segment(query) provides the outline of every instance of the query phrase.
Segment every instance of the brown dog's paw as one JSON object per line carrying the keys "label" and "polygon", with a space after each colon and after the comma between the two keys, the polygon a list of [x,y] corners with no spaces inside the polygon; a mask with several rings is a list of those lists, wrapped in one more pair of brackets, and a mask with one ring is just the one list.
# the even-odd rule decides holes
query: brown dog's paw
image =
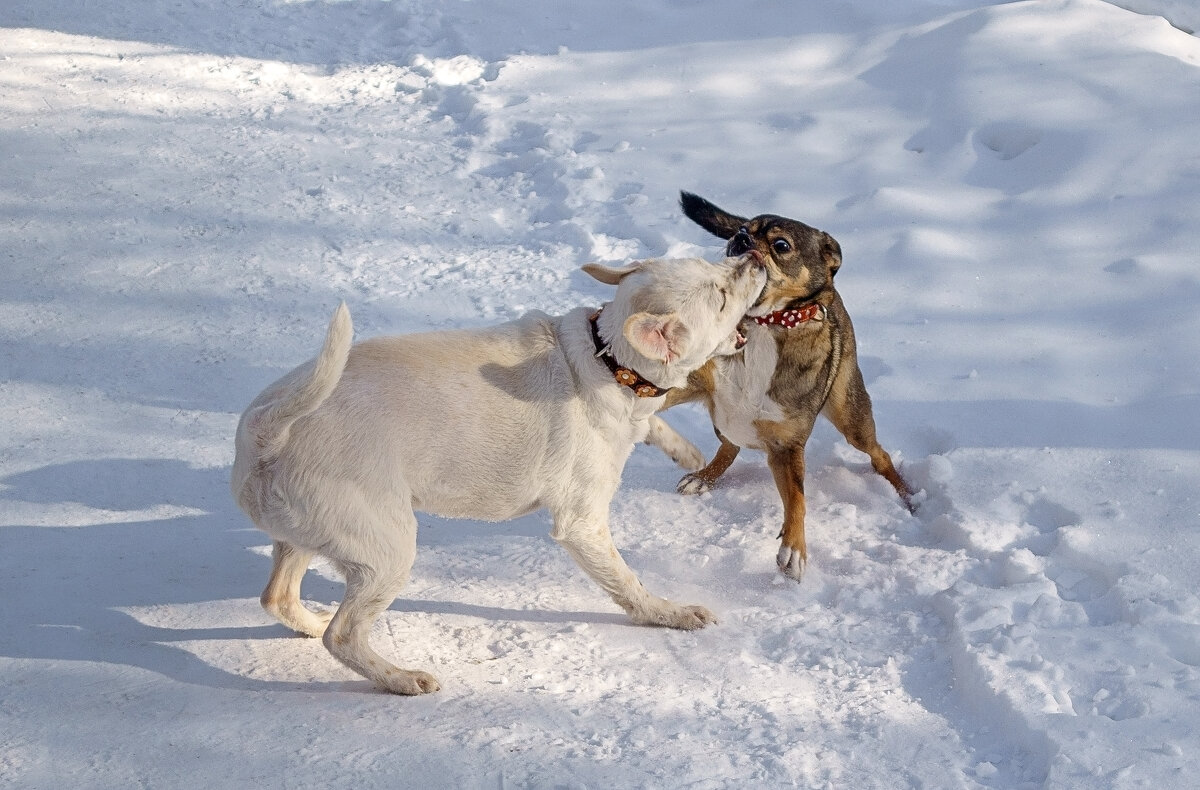
{"label": "brown dog's paw", "polygon": [[799,550],[790,547],[785,544],[780,547],[777,556],[777,565],[783,574],[797,581],[801,581],[806,564],[806,559]]}
{"label": "brown dog's paw", "polygon": [[695,495],[705,493],[712,490],[712,483],[698,473],[691,473],[683,477],[677,485],[677,492],[681,494],[690,495]]}
{"label": "brown dog's paw", "polygon": [[928,495],[925,489],[918,489],[914,491],[906,485],[907,492],[901,492],[900,495],[902,502],[910,514],[917,515],[922,505],[927,500]]}

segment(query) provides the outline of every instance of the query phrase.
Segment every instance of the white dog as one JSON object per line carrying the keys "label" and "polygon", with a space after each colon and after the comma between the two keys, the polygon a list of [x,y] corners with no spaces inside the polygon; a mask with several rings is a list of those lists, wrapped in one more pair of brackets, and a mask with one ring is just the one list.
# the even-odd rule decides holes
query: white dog
{"label": "white dog", "polygon": [[[589,263],[583,270],[618,291],[600,312],[584,307],[555,318],[537,312],[494,328],[369,339],[351,347],[352,325],[344,303],[334,314],[320,355],[270,386],[252,402],[239,423],[231,487],[240,506],[274,541],[274,567],[261,599],[264,608],[293,630],[322,638],[327,649],[345,665],[389,691],[406,695],[436,691],[440,686],[429,673],[396,668],[367,644],[371,626],[405,585],[416,553],[417,510],[458,518],[505,520],[545,507],[553,518],[552,536],[635,622],[693,630],[716,620],[704,607],[679,605],[649,593],[617,553],[608,528],[608,509],[633,444],[646,438],[667,389],[684,384],[688,374],[714,356],[734,353],[745,341],[736,328],[765,285],[765,269],[757,252],[716,265],[697,259],[646,261],[617,269]],[[299,601],[300,582],[314,553],[330,558],[346,579],[345,595],[335,614],[313,612]]]}

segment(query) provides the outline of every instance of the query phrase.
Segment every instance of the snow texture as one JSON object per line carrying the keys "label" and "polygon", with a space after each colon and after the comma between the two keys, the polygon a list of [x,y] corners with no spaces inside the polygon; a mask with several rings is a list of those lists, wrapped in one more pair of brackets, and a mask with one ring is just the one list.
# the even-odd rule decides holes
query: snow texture
{"label": "snow texture", "polygon": [[[1200,272],[1200,43],[1195,5],[1179,0],[733,2],[729,1],[207,0],[5,0],[0,26],[0,786],[25,788],[202,787],[419,788],[437,787],[1178,788],[1200,785]],[[846,254],[838,285],[853,317],[882,440],[923,495],[915,517],[825,423],[809,443],[809,567],[799,585],[774,569],[780,504],[762,455],[746,451],[714,491],[695,498],[673,493],[680,471],[650,447],[634,451],[612,512],[616,542],[652,590],[713,608],[722,622],[694,634],[634,627],[550,540],[543,513],[495,526],[422,517],[414,580],[373,634],[381,652],[439,677],[441,692],[412,700],[383,694],[266,616],[256,601],[269,569],[267,540],[233,507],[227,484],[237,415],[263,386],[316,352],[330,310],[345,298],[360,335],[475,326],[602,301],[608,291],[577,271],[584,261],[720,252],[676,207],[681,187],[737,212],[786,214],[833,233]],[[701,410],[682,406],[666,418],[711,455],[716,442]],[[328,605],[342,588],[327,566],[314,567],[302,594]]]}

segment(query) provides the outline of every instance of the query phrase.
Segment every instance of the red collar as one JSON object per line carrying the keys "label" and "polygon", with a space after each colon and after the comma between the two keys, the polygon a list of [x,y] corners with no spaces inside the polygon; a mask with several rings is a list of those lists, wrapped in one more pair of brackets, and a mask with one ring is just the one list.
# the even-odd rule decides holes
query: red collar
{"label": "red collar", "polygon": [[787,328],[794,328],[800,324],[813,320],[824,321],[827,317],[827,310],[823,304],[815,303],[799,308],[777,311],[766,315],[750,317],[759,325],[775,325]]}

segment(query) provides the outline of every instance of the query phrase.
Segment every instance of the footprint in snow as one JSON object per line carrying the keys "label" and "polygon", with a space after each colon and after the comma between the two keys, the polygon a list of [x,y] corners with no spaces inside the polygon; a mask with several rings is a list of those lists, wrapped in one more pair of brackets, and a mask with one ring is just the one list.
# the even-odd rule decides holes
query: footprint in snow
{"label": "footprint in snow", "polygon": [[982,127],[976,131],[974,137],[979,146],[988,151],[1002,161],[1012,160],[1029,150],[1041,141],[1042,133],[1023,124],[1011,123],[996,123]]}

